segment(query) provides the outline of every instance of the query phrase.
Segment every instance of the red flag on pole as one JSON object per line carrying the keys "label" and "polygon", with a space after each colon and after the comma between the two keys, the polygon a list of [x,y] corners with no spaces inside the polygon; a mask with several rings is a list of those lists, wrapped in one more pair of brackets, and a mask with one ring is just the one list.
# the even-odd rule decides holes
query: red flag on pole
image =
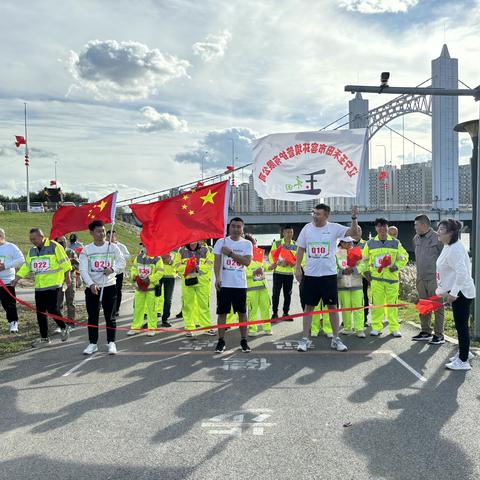
{"label": "red flag on pole", "polygon": [[225,181],[191,190],[170,198],[149,204],[131,204],[130,207],[137,218],[142,224],[141,240],[146,249],[148,255],[153,256],[163,255],[182,245],[210,238],[220,238],[225,236],[228,214],[228,181]]}
{"label": "red flag on pole", "polygon": [[381,171],[378,177],[378,180],[383,180],[388,176],[388,172],[386,171]]}
{"label": "red flag on pole", "polygon": [[360,260],[362,259],[362,251],[360,247],[356,246],[357,247],[350,248],[347,252],[347,266],[353,268],[355,268]]}
{"label": "red flag on pole", "polygon": [[21,145],[25,145],[26,144],[26,140],[25,140],[24,136],[19,136],[15,135],[15,140],[16,138],[15,144],[17,148]]}
{"label": "red flag on pole", "polygon": [[78,207],[74,206],[60,206],[52,218],[52,228],[50,234],[51,239],[76,231],[87,230],[90,223],[95,220],[101,220],[107,223],[111,223],[115,217],[117,191],[94,203],[89,203]]}
{"label": "red flag on pole", "polygon": [[425,299],[420,299],[416,305],[416,309],[421,315],[425,315],[429,313],[437,310],[444,305],[440,302],[437,301],[441,299],[441,297],[435,295]]}
{"label": "red flag on pole", "polygon": [[264,249],[259,248],[255,246],[253,246],[253,253],[252,260],[259,263],[263,263],[264,257]]}
{"label": "red flag on pole", "polygon": [[197,266],[197,258],[195,257],[191,257],[187,260],[184,273],[184,277],[187,277],[190,273],[194,272]]}
{"label": "red flag on pole", "polygon": [[289,266],[294,266],[296,263],[296,256],[290,250],[283,248],[282,249],[280,253],[280,258],[284,260]]}
{"label": "red flag on pole", "polygon": [[56,180],[51,180],[50,182],[50,186],[53,187],[57,185],[57,184]]}

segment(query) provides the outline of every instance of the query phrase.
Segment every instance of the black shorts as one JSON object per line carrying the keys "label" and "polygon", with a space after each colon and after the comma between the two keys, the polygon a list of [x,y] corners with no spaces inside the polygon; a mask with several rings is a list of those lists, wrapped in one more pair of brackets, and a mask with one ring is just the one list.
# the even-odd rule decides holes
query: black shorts
{"label": "black shorts", "polygon": [[217,293],[217,315],[229,314],[232,308],[235,313],[246,313],[247,309],[246,307],[247,301],[247,288],[236,288],[222,287]]}
{"label": "black shorts", "polygon": [[337,274],[333,275],[330,275],[318,277],[310,276],[304,276],[303,292],[303,300],[306,305],[317,306],[321,299],[324,305],[338,305]]}

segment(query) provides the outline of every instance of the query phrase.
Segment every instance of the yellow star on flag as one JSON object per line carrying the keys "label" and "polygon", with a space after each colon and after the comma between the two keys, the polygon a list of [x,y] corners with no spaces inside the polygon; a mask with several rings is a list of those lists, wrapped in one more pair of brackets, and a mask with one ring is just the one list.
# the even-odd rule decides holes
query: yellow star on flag
{"label": "yellow star on flag", "polygon": [[191,209],[188,213],[190,214],[188,215],[193,215],[194,213],[193,209],[192,211]]}
{"label": "yellow star on flag", "polygon": [[185,194],[185,195],[182,196],[183,201],[184,200],[186,200],[190,197],[189,196]]}
{"label": "yellow star on flag", "polygon": [[189,209],[188,208],[187,204],[183,204],[182,207],[183,210]]}
{"label": "yellow star on flag", "polygon": [[93,205],[93,206],[90,210],[89,209],[88,216],[90,219],[94,219],[96,217],[95,212],[95,208],[97,208],[102,212],[104,208],[108,205],[108,202],[105,202],[102,198],[102,201],[98,204]]}
{"label": "yellow star on flag", "polygon": [[199,197],[203,200],[203,202],[202,206],[204,206],[208,203],[214,204],[214,200],[213,200],[215,196],[219,192],[212,192],[210,189],[207,194],[203,196]]}
{"label": "yellow star on flag", "polygon": [[98,204],[94,206],[100,209],[100,212],[104,210],[103,209],[107,206],[107,202],[106,202],[103,200]]}

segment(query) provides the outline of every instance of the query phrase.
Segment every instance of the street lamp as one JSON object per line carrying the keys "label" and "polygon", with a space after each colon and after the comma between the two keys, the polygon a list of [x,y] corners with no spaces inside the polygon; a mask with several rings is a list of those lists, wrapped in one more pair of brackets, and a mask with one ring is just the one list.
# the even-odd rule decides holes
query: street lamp
{"label": "street lamp", "polygon": [[[470,163],[471,167],[472,201],[472,227],[470,235],[470,250],[473,256],[472,272],[476,285],[480,287],[480,245],[477,245],[477,228],[480,224],[480,197],[478,194],[478,185],[480,185],[479,152],[479,120],[471,120],[458,124],[453,129],[458,132],[466,132],[470,135],[473,145],[472,155]],[[480,338],[480,322],[475,321],[474,326],[474,338]],[[480,314],[480,310],[476,310],[478,306],[475,302],[475,311]]]}

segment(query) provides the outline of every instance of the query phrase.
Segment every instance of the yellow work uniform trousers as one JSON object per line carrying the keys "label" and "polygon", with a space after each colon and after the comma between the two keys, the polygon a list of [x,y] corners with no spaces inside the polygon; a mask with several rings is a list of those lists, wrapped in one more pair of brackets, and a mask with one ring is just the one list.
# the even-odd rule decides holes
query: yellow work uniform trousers
{"label": "yellow work uniform trousers", "polygon": [[144,323],[144,314],[147,313],[148,325],[149,330],[157,328],[157,317],[155,307],[155,291],[140,291],[136,290],[134,294],[134,314],[131,329],[141,329]]}
{"label": "yellow work uniform trousers", "polygon": [[[363,300],[363,291],[362,287],[355,289],[349,289],[343,290],[339,289],[338,293],[340,308],[352,308],[361,307],[364,305]],[[357,332],[363,332],[364,328],[364,315],[363,310],[356,310],[354,311],[349,311],[341,312],[343,323],[343,327],[345,331],[352,331],[352,326],[356,333]],[[353,326],[352,323],[352,317],[353,319]]]}
{"label": "yellow work uniform trousers", "polygon": [[[250,321],[262,319],[268,319],[270,316],[270,296],[267,288],[263,288],[258,290],[247,291],[247,297],[248,319]],[[261,325],[264,331],[269,331],[271,328],[271,323],[269,322]],[[249,331],[253,333],[258,331],[258,325],[249,325]],[[260,313],[260,319],[258,316]]]}
{"label": "yellow work uniform trousers", "polygon": [[[392,283],[375,280],[372,280],[371,284],[372,304],[373,306],[389,304],[396,304],[398,300],[399,288],[399,282]],[[398,331],[400,327],[398,320],[398,308],[371,308],[372,324],[372,329],[380,332],[383,328],[383,321],[385,315],[389,325],[389,332],[391,333]]]}
{"label": "yellow work uniform trousers", "polygon": [[210,311],[210,283],[204,285],[199,283],[191,286],[182,285],[182,309],[184,325],[186,330],[191,330],[195,329],[197,324],[201,327],[208,327],[212,326]]}

